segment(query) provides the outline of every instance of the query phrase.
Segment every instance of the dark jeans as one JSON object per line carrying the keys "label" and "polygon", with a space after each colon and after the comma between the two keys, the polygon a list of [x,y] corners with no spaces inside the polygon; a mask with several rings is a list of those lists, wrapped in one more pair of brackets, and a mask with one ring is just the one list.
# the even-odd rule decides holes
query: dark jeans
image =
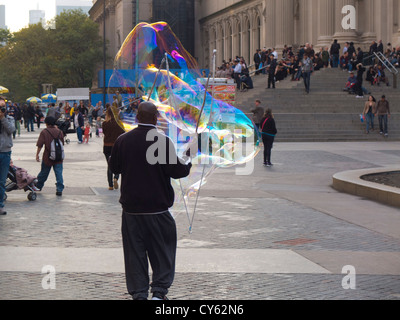
{"label": "dark jeans", "polygon": [[28,132],[33,131],[34,131],[34,119],[33,118],[25,120],[28,122],[26,123]]}
{"label": "dark jeans", "polygon": [[37,188],[41,189],[45,186],[44,185],[47,180],[51,170],[52,167],[53,169],[55,174],[56,180],[56,191],[61,193],[64,189],[63,178],[63,164],[56,164],[52,166],[47,166],[42,160],[41,171],[38,175],[37,180],[38,178],[38,182],[36,185]]}
{"label": "dark jeans", "polygon": [[339,54],[332,54],[332,68],[338,68],[339,60]]}
{"label": "dark jeans", "polygon": [[78,141],[81,142],[83,141],[83,131],[81,127],[77,127],[76,129]]}
{"label": "dark jeans", "polygon": [[268,77],[268,88],[271,88],[271,84],[272,84],[272,88],[275,88],[275,75],[273,74],[269,74]]}
{"label": "dark jeans", "polygon": [[164,213],[153,215],[133,215],[123,212],[122,217],[122,234],[124,254],[126,281],[128,292],[135,300],[144,299],[148,299],[149,279],[148,260],[150,262],[153,273],[152,277],[151,290],[152,293],[157,292],[165,296],[173,282],[175,275],[175,266],[177,242],[177,234],[175,220],[168,211]]}
{"label": "dark jeans", "polygon": [[11,152],[0,152],[0,208],[4,208],[3,200],[4,202],[5,190],[5,186],[8,174],[11,157]]}
{"label": "dark jeans", "polygon": [[[119,178],[119,174],[113,175],[112,171],[111,171],[108,166],[107,172],[107,176],[108,182],[110,188],[113,187],[113,183],[114,179],[118,180]],[[110,146],[104,146],[103,148],[103,152],[106,158],[107,163],[107,165],[110,157],[111,157],[112,147]]]}
{"label": "dark jeans", "polygon": [[303,76],[305,88],[307,93],[311,92],[310,91],[311,74],[311,72],[303,72],[302,76]]}
{"label": "dark jeans", "polygon": [[235,81],[237,85],[237,89],[239,89],[240,91],[241,87],[241,82],[240,75],[239,73],[235,73],[234,76]]}
{"label": "dark jeans", "polygon": [[264,163],[271,163],[271,155],[275,137],[264,134],[262,136],[264,147]]}
{"label": "dark jeans", "polygon": [[370,113],[367,113],[365,117],[366,119],[366,131],[369,132],[371,128],[373,131],[374,129],[374,115],[371,111]]}
{"label": "dark jeans", "polygon": [[383,134],[388,134],[388,115],[378,115],[379,124],[380,128],[380,132],[385,133]]}

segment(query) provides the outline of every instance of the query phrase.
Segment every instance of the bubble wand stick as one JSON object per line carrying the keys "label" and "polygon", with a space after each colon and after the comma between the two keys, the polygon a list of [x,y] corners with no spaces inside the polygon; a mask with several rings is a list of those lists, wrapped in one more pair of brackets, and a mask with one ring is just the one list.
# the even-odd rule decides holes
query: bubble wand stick
{"label": "bubble wand stick", "polygon": [[161,62],[160,65],[160,66],[156,74],[155,79],[152,86],[151,90],[148,97],[148,101],[150,101],[151,97],[155,87],[159,74],[161,71],[162,66],[166,60],[166,57],[164,57]]}

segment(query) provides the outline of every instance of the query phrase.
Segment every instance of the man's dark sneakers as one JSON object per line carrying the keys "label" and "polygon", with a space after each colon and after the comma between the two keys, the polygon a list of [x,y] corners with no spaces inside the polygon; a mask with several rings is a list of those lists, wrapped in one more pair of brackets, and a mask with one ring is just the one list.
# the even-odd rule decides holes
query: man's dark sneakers
{"label": "man's dark sneakers", "polygon": [[0,208],[0,215],[5,215],[8,213],[2,208]]}
{"label": "man's dark sneakers", "polygon": [[62,192],[58,192],[57,190],[56,195],[56,196],[60,196],[61,197],[62,196]]}

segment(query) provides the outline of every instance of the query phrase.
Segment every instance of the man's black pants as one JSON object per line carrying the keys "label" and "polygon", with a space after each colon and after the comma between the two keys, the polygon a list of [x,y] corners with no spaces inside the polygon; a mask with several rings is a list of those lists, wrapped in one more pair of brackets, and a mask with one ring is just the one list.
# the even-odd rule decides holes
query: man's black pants
{"label": "man's black pants", "polygon": [[149,277],[148,260],[150,262],[153,273],[152,277],[151,290],[152,293],[156,292],[162,295],[166,295],[173,282],[175,274],[175,265],[177,242],[177,234],[175,220],[168,211],[164,213],[153,215],[133,215],[123,212],[122,217],[122,234],[125,265],[126,281],[128,292],[132,295],[133,299],[148,299]]}
{"label": "man's black pants", "polygon": [[268,88],[271,88],[271,84],[272,84],[272,88],[275,88],[275,75],[273,74],[269,74],[268,79]]}

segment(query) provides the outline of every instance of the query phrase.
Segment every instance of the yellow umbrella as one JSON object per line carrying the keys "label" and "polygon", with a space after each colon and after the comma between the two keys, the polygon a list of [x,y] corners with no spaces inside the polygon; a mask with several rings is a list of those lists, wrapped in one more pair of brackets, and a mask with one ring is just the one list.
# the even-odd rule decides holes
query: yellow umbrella
{"label": "yellow umbrella", "polygon": [[38,103],[42,103],[42,100],[37,97],[31,97],[26,100],[28,102]]}
{"label": "yellow umbrella", "polygon": [[57,100],[57,96],[53,94],[45,94],[47,95],[42,95],[41,99],[44,100],[53,100],[51,101],[55,100],[55,101]]}
{"label": "yellow umbrella", "polygon": [[0,94],[8,93],[10,91],[8,89],[2,86],[0,86]]}

